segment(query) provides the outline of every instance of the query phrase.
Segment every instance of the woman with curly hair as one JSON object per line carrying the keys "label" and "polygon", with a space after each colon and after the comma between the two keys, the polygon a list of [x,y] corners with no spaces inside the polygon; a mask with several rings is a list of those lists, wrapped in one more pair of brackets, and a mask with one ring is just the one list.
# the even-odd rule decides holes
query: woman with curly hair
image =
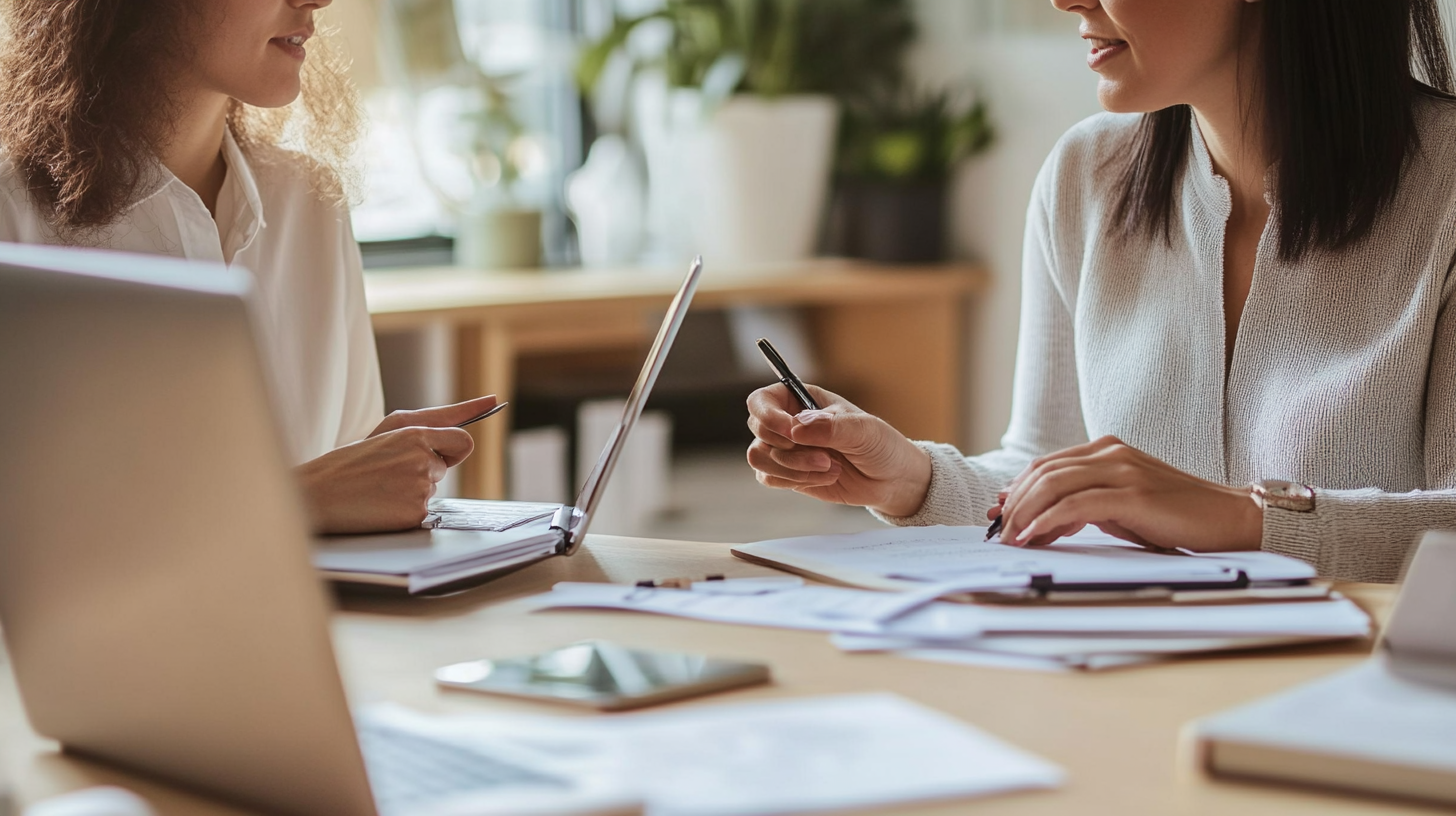
{"label": "woman with curly hair", "polygon": [[345,201],[346,163],[360,122],[356,100],[338,59],[318,45],[315,16],[329,0],[3,0],[6,34],[0,56],[0,241],[69,245],[165,255],[244,267],[254,276],[260,340],[284,434],[316,528],[322,532],[364,532],[417,526],[439,479],[473,449],[469,434],[453,426],[489,408],[494,398],[383,417],[380,374],[363,293],[361,264]]}

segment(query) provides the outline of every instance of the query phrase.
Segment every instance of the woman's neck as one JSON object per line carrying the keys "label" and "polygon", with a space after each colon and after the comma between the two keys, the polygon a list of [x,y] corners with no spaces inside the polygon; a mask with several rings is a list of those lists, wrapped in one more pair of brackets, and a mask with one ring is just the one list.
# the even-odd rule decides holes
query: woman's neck
{"label": "woman's neck", "polygon": [[1261,131],[1257,126],[1258,116],[1246,116],[1237,105],[1214,107],[1193,108],[1215,172],[1228,181],[1235,216],[1242,214],[1267,214],[1266,189],[1266,176],[1270,162]]}
{"label": "woman's neck", "polygon": [[174,122],[174,128],[167,143],[161,149],[160,161],[182,182],[196,193],[212,215],[216,216],[217,203],[227,170],[222,154],[228,98],[219,94],[198,94],[187,104],[181,105],[181,113]]}
{"label": "woman's neck", "polygon": [[1270,212],[1266,197],[1266,174],[1273,160],[1264,137],[1262,93],[1259,81],[1261,74],[1254,56],[1260,54],[1263,35],[1261,14],[1251,13],[1248,4],[1243,4],[1240,38],[1241,45],[1231,58],[1205,79],[1190,100],[1215,171],[1228,182],[1232,198],[1233,217],[1257,220],[1262,225]]}

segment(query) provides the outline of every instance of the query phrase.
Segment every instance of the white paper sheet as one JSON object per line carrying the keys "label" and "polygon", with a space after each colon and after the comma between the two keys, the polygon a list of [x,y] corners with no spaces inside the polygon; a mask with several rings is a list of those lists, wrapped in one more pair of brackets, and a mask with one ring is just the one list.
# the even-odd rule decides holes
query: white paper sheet
{"label": "white paper sheet", "polygon": [[899,594],[825,586],[808,586],[752,596],[708,594],[688,590],[648,589],[607,584],[562,583],[537,598],[538,608],[593,608],[627,610],[721,622],[809,630],[907,636],[936,641],[961,640],[979,634],[1054,633],[1092,635],[1243,637],[1260,636],[1360,637],[1369,635],[1369,616],[1344,597],[1317,601],[1177,607],[1160,606],[1052,607],[978,605],[934,602],[881,625],[877,619],[898,601]]}
{"label": "white paper sheet", "polygon": [[802,537],[764,541],[738,547],[734,551],[858,583],[850,577],[855,575],[925,582],[993,582],[1003,577],[1048,574],[1060,581],[1121,580],[1188,580],[1225,574],[1230,570],[1244,570],[1251,581],[1286,581],[1316,578],[1315,569],[1302,561],[1263,551],[1173,556],[1154,553],[1105,534],[1093,528],[1040,548],[1021,548],[983,539],[986,528],[934,526],[876,530],[852,534]]}
{"label": "white paper sheet", "polygon": [[1369,635],[1369,616],[1347,598],[1320,601],[1175,607],[1023,607],[977,606],[978,622],[982,631],[988,633],[1070,633],[1103,635],[1274,636],[1362,637]]}
{"label": "white paper sheet", "polygon": [[[878,633],[888,631],[878,622],[888,610],[898,609],[901,599],[897,594],[817,585],[787,588],[780,591],[749,595],[670,589],[652,589],[619,585],[563,582],[536,598],[538,609],[567,608],[613,609],[642,612],[718,622],[831,632],[836,631]],[[979,632],[972,607],[941,602],[928,604],[893,620],[895,632],[930,638],[955,639]]]}
{"label": "white paper sheet", "polygon": [[585,772],[604,763],[645,796],[648,816],[744,816],[883,806],[907,802],[952,799],[1061,785],[1064,775],[1058,767],[945,715],[888,693],[784,700],[762,703],[689,707],[661,713],[616,715],[609,718],[429,717],[389,706],[366,715],[386,717],[392,727],[406,726],[449,739],[474,740],[484,749],[504,744],[521,747],[540,757],[563,755],[562,772]]}
{"label": "white paper sheet", "polygon": [[988,635],[955,642],[936,642],[898,636],[868,635],[836,632],[831,641],[841,650],[855,652],[900,651],[930,646],[944,650],[960,649],[1047,658],[1076,658],[1096,654],[1127,654],[1172,655],[1224,650],[1245,649],[1309,642],[1309,637],[1174,637],[1023,635]]}
{"label": "white paper sheet", "polygon": [[1238,637],[1228,638],[1059,636],[1055,635],[988,635],[955,642],[940,642],[903,637],[836,633],[830,639],[841,650],[849,652],[883,652],[906,658],[954,664],[1055,672],[1104,670],[1165,661],[1182,655],[1239,649],[1261,648],[1304,643],[1323,639],[1306,637]]}
{"label": "white paper sheet", "polygon": [[903,658],[956,665],[1061,673],[1105,670],[1131,667],[1163,662],[1169,659],[1166,655],[1128,653],[1124,654],[1112,653],[1062,658],[960,649],[917,648],[897,651],[892,654]]}

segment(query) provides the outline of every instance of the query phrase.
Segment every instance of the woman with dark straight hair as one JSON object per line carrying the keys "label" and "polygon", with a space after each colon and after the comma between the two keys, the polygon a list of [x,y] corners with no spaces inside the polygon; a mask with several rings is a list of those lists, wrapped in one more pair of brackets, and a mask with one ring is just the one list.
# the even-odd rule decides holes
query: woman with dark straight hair
{"label": "woman with dark straight hair", "polygon": [[1091,525],[1132,542],[1209,551],[1262,549],[1310,561],[1323,576],[1393,582],[1423,529],[1456,527],[1456,91],[1435,0],[1053,0],[1054,6],[1079,16],[1105,112],[1078,124],[1058,143],[1034,186],[1026,230],[1021,325],[1012,420],[999,450],[968,458],[949,445],[913,441],[834,394],[816,391],[823,410],[802,412],[781,385],[750,396],[751,462],[763,484],[868,508],[892,525],[969,524],[999,516],[1003,543],[1038,546]]}
{"label": "woman with dark straight hair", "polygon": [[81,246],[172,256],[245,268],[255,280],[255,323],[280,422],[314,526],[320,532],[366,532],[418,527],[438,481],[473,449],[470,435],[454,426],[494,405],[494,398],[384,417],[379,368],[364,298],[361,262],[346,207],[346,165],[359,119],[352,87],[324,38],[316,38],[315,15],[329,0],[0,0],[0,241]]}

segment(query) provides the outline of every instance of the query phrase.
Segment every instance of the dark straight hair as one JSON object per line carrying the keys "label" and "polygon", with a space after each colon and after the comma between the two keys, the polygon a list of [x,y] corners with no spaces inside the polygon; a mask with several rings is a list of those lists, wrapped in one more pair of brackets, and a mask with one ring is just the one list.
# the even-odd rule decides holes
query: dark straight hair
{"label": "dark straight hair", "polygon": [[[1312,249],[1337,250],[1363,238],[1395,194],[1407,159],[1419,146],[1415,107],[1422,94],[1453,98],[1452,69],[1435,0],[1264,0],[1245,6],[1245,14],[1263,14],[1261,64],[1256,67],[1261,104],[1251,113],[1262,116],[1266,146],[1277,167],[1275,186],[1279,257],[1294,262]],[[1190,148],[1192,111],[1186,104],[1143,115],[1122,173],[1120,199],[1115,210],[1115,228],[1125,235],[1140,233],[1171,240],[1178,177],[1185,170]]]}

